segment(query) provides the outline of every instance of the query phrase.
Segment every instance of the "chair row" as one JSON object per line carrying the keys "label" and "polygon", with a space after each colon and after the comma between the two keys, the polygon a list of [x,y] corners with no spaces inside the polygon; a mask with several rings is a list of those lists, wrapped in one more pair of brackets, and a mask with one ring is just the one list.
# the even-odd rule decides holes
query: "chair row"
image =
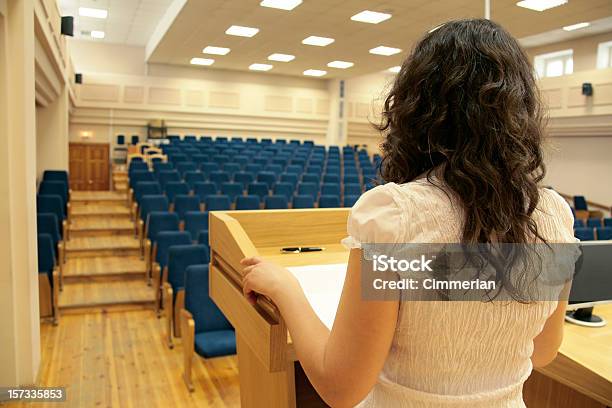
{"label": "chair row", "polygon": [[579,227],[574,229],[574,236],[582,241],[605,240],[612,240],[612,227],[599,227],[595,228],[587,227]]}
{"label": "chair row", "polygon": [[585,221],[581,219],[574,219],[574,228],[582,228],[587,227],[591,228],[604,227],[612,227],[612,218],[603,218],[605,219],[597,218],[590,218]]}

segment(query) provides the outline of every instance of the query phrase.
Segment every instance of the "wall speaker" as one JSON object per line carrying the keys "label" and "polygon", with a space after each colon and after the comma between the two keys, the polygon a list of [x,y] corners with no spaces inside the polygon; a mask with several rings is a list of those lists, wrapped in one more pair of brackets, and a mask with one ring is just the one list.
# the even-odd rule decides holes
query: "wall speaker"
{"label": "wall speaker", "polygon": [[582,95],[588,96],[592,96],[593,94],[593,87],[591,83],[583,83],[582,86]]}
{"label": "wall speaker", "polygon": [[75,76],[75,83],[78,84],[82,84],[82,82],[83,78],[81,73],[76,73]]}
{"label": "wall speaker", "polygon": [[61,19],[61,34],[63,35],[70,36],[74,36],[74,17],[72,16],[62,16]]}

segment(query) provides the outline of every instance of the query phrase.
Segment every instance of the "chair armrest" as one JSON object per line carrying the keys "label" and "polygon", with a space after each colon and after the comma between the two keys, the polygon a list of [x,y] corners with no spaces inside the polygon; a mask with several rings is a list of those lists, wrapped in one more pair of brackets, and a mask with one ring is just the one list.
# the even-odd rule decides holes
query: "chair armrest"
{"label": "chair armrest", "polygon": [[128,204],[128,206],[130,209],[130,215],[133,221],[137,219],[138,208],[138,205],[135,201],[134,203]]}
{"label": "chair armrest", "polygon": [[158,263],[154,262],[152,266],[152,272],[151,270],[152,280],[152,284],[155,291],[155,308],[156,314],[159,319],[160,315],[160,311],[161,291],[161,268]]}
{"label": "chair armrest", "polygon": [[67,219],[69,222],[72,218],[71,214],[72,212],[72,207],[70,203],[67,203],[66,206],[67,215]]}
{"label": "chair armrest", "polygon": [[[129,188],[127,196],[128,202],[128,204],[131,208],[131,206],[133,202],[133,196],[134,192],[132,188]],[[129,176],[127,179],[128,185],[129,187]]]}
{"label": "chair armrest", "polygon": [[57,264],[59,271],[59,290],[63,290],[63,266],[65,262],[65,246],[63,241],[59,241],[61,242],[58,242],[58,257]]}
{"label": "chair armrest", "polygon": [[150,274],[151,266],[150,267],[151,261],[151,242],[149,239],[145,239],[144,242],[144,253],[145,267],[147,272],[146,277],[146,279],[149,285],[151,284],[151,278]]}
{"label": "chair armrest", "polygon": [[59,321],[59,286],[60,284],[59,273],[56,267],[52,272],[53,288],[53,299],[52,303],[53,311],[53,325],[58,325]]}
{"label": "chair armrest", "polygon": [[181,309],[180,313],[181,325],[181,331],[183,335],[183,339],[184,369],[183,378],[187,387],[190,392],[194,392],[194,387],[192,381],[192,366],[194,350],[195,332],[195,323],[192,314],[188,311],[184,309]]}
{"label": "chair armrest", "polygon": [[164,313],[166,317],[166,334],[165,336],[167,345],[171,350],[174,346],[172,336],[173,317],[174,313],[173,306],[173,290],[171,286],[167,281],[163,285],[163,295]]}
{"label": "chair armrest", "polygon": [[66,220],[63,220],[62,223],[62,235],[64,240],[67,241],[69,240],[69,235],[68,237],[69,232],[68,223]]}
{"label": "chair armrest", "polygon": [[139,219],[137,223],[135,224],[137,229],[136,234],[137,237],[140,243],[141,250],[142,252],[143,246],[144,224],[144,222],[143,221]]}

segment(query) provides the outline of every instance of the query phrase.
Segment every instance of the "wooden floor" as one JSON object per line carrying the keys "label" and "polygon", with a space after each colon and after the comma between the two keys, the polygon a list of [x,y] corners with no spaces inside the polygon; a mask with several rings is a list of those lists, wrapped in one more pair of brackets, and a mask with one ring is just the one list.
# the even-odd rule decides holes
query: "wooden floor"
{"label": "wooden floor", "polygon": [[71,196],[72,221],[69,225],[69,239],[65,244],[67,261],[64,265],[64,286],[59,298],[60,315],[59,326],[41,323],[42,360],[39,386],[63,386],[67,388],[67,402],[61,403],[14,404],[10,406],[57,407],[232,407],[240,406],[237,360],[233,357],[205,360],[194,355],[194,394],[188,391],[182,379],[183,359],[181,340],[175,338],[175,348],[170,350],[162,340],[165,320],[156,318],[154,307],[155,292],[147,283],[145,263],[140,256],[139,244],[134,235],[134,224],[129,215],[126,191],[120,192],[73,192]]}
{"label": "wooden floor", "polygon": [[106,313],[93,313],[63,316],[59,327],[43,324],[41,329],[42,347],[41,386],[67,386],[67,402],[60,403],[12,404],[21,407],[233,407],[240,406],[238,371],[236,356],[206,360],[198,357],[194,358],[193,374],[195,391],[190,394],[181,378],[183,363],[181,340],[177,339],[174,350],[167,349],[161,338],[163,319],[157,319],[152,310]]}

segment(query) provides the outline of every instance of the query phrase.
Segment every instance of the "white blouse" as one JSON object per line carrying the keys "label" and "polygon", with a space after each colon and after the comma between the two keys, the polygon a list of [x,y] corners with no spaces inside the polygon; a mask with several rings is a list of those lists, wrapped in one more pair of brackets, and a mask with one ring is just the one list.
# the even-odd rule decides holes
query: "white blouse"
{"label": "white blouse", "polygon": [[[375,386],[358,407],[467,407],[471,408],[524,407],[521,387],[532,371],[533,338],[540,333],[546,320],[556,308],[557,301],[538,302],[526,304],[515,302],[458,302],[417,301],[400,303],[399,315],[392,344],[383,369]],[[363,194],[353,208],[348,221],[348,237],[342,242],[350,248],[359,248],[362,243],[457,243],[461,241],[463,213],[455,199],[423,178],[401,185],[390,183],[375,188]],[[573,217],[567,202],[552,190],[541,189],[538,209],[532,214],[541,234],[549,243],[575,242],[573,235]]]}

